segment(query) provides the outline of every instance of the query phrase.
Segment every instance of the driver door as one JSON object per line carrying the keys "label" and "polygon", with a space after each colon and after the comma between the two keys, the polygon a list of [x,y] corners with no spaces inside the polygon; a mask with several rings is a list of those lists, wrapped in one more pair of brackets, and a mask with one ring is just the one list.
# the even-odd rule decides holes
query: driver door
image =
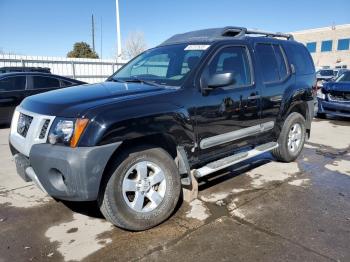
{"label": "driver door", "polygon": [[260,91],[255,84],[250,54],[247,46],[239,45],[230,45],[219,48],[203,70],[202,79],[205,74],[209,77],[222,73],[233,73],[234,78],[233,83],[227,86],[210,89],[202,92],[197,102],[195,118],[196,122],[195,130],[197,137],[198,145],[200,152],[198,156],[202,162],[217,158],[221,155],[246,147],[250,147],[255,144],[256,136],[261,129],[260,120]]}

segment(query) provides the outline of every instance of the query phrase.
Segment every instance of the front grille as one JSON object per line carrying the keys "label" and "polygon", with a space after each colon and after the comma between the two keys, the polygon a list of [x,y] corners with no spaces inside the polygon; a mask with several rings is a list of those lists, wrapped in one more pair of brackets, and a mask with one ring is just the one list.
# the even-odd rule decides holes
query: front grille
{"label": "front grille", "polygon": [[17,131],[21,136],[26,137],[28,131],[33,119],[33,117],[26,115],[22,113],[20,113],[17,126]]}
{"label": "front grille", "polygon": [[47,131],[50,121],[49,119],[46,119],[41,129],[40,136],[39,134],[39,139],[41,139],[45,138],[45,136],[47,132]]}
{"label": "front grille", "polygon": [[329,100],[345,102],[350,101],[350,92],[342,92],[338,91],[334,91],[330,93],[329,94]]}

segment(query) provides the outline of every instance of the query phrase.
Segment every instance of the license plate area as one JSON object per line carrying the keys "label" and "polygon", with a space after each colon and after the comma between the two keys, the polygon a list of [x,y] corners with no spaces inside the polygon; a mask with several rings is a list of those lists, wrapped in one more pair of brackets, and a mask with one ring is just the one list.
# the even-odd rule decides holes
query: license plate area
{"label": "license plate area", "polygon": [[16,166],[17,173],[20,175],[23,180],[27,182],[31,181],[30,177],[29,179],[25,172],[26,168],[30,166],[30,164],[29,159],[22,154],[19,153],[15,155],[14,158]]}

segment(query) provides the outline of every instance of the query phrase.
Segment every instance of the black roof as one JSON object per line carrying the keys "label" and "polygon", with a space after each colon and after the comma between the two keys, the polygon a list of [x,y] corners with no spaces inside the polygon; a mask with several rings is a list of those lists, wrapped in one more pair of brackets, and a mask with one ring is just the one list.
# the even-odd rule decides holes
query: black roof
{"label": "black roof", "polygon": [[247,28],[241,27],[228,26],[223,28],[215,28],[199,30],[189,32],[175,35],[163,42],[160,46],[168,45],[172,44],[194,42],[209,43],[220,40],[226,40],[229,38],[241,39],[249,35],[261,36],[270,37],[285,38],[288,40],[294,40],[292,35],[290,34],[277,33],[267,32],[255,30],[248,30]]}

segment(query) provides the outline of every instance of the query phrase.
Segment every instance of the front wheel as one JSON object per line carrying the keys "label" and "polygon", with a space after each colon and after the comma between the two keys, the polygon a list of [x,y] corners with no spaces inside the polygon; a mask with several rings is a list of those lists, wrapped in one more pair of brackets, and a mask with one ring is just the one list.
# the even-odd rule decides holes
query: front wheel
{"label": "front wheel", "polygon": [[138,147],[125,152],[114,164],[111,171],[109,179],[105,181],[104,189],[101,193],[99,199],[100,210],[107,220],[119,227],[135,231],[146,230],[159,224],[168,218],[174,210],[178,202],[181,190],[181,183],[177,168],[173,159],[166,151],[161,148],[149,147]]}
{"label": "front wheel", "polygon": [[305,119],[300,113],[293,112],[288,116],[283,125],[278,141],[279,147],[273,150],[272,153],[277,160],[284,162],[292,162],[298,157],[300,153],[303,148],[306,137]]}

